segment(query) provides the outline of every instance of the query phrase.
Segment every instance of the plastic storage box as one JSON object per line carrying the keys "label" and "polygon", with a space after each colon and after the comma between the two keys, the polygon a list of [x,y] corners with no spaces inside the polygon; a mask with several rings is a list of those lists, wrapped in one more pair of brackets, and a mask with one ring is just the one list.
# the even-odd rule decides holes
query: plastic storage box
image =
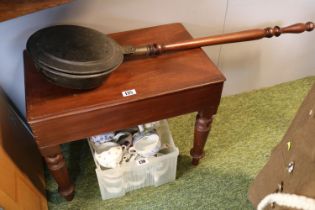
{"label": "plastic storage box", "polygon": [[[124,196],[126,192],[141,188],[148,186],[158,186],[175,180],[177,164],[177,158],[179,153],[178,149],[174,144],[173,139],[169,130],[168,124],[166,120],[158,121],[154,126],[160,137],[162,145],[167,145],[167,147],[160,151],[163,155],[156,157],[139,159],[112,169],[102,169],[94,157],[94,159],[96,166],[96,173],[102,198],[104,200],[112,198]],[[94,154],[93,143],[88,141],[93,154]]]}

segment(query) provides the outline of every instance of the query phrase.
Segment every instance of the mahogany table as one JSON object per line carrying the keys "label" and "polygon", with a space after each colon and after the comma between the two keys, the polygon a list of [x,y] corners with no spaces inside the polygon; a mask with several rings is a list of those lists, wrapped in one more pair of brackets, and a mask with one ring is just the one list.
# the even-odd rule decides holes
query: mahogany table
{"label": "mahogany table", "polygon": [[[24,53],[25,69],[26,110],[27,120],[33,132],[37,144],[53,176],[58,184],[58,192],[68,200],[72,200],[74,193],[74,186],[69,177],[66,165],[60,148],[61,144],[81,139],[104,132],[116,130],[192,112],[197,112],[193,147],[190,152],[193,159],[192,163],[196,165],[203,156],[203,149],[208,136],[213,116],[217,111],[225,78],[212,62],[201,49],[194,49],[180,52],[171,53],[152,58],[130,59],[126,61],[116,70],[111,74],[101,87],[88,91],[71,90],[55,86],[46,81],[36,70],[27,52]],[[155,42],[166,43],[192,38],[181,24],[177,23],[118,33],[110,35],[120,44],[142,44]],[[122,97],[122,91],[135,89],[136,94],[126,97]]]}

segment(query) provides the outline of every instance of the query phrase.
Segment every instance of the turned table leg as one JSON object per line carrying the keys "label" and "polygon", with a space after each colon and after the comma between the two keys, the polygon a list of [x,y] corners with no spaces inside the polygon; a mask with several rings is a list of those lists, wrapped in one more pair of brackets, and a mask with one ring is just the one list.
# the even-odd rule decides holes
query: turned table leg
{"label": "turned table leg", "polygon": [[190,152],[190,153],[192,157],[192,164],[194,165],[198,165],[199,161],[204,155],[204,147],[207,140],[208,135],[210,131],[212,121],[213,121],[214,116],[214,112],[208,111],[199,111],[196,117],[195,127],[194,134],[194,140],[193,147]]}
{"label": "turned table leg", "polygon": [[46,148],[43,150],[41,150],[43,156],[51,173],[58,185],[58,191],[66,200],[70,201],[73,199],[74,195],[74,186],[69,176],[68,171],[63,155],[61,151],[60,146],[53,146],[55,147]]}

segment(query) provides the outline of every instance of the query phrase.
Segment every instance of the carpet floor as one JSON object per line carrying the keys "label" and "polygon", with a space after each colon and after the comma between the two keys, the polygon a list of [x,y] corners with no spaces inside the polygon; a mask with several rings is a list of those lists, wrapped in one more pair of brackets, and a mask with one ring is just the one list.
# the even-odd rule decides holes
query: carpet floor
{"label": "carpet floor", "polygon": [[71,176],[76,186],[76,195],[72,202],[67,202],[58,195],[56,185],[51,176],[46,171],[48,205],[50,209],[89,209],[93,210],[100,209],[186,209],[254,209],[247,199],[248,187],[259,171],[268,160],[271,150],[282,138],[302,101],[315,81],[315,77],[309,77],[299,80],[259,90],[223,98],[217,115],[212,126],[212,130],[205,148],[206,155],[197,167],[192,167],[189,151],[192,146],[193,132],[195,113],[169,119],[169,124],[175,143],[179,149],[180,153],[178,160],[177,176],[176,181],[157,187],[148,187],[127,193],[124,197],[102,201],[96,177],[94,163],[86,141],[79,141],[64,145],[63,149],[69,168]]}

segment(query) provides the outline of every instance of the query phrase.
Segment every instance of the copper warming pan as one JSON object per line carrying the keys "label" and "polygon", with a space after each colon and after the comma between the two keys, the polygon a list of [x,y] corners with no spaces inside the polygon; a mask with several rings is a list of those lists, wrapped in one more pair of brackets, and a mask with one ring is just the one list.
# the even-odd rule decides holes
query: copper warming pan
{"label": "copper warming pan", "polygon": [[73,89],[92,89],[100,86],[110,73],[116,69],[123,61],[125,56],[135,56],[140,55],[155,56],[166,52],[184,50],[206,46],[254,40],[260,39],[265,37],[270,38],[274,36],[279,36],[284,33],[301,33],[305,31],[312,31],[314,28],[314,23],[308,21],[306,24],[300,23],[283,28],[276,26],[274,28],[256,29],[249,30],[233,33],[194,39],[168,44],[149,44],[145,46],[121,46],[113,40],[102,33],[92,29],[80,26],[70,25],[57,25],[42,29],[34,33],[27,41],[27,49],[31,56],[39,72],[43,74],[46,79],[56,85]]}

